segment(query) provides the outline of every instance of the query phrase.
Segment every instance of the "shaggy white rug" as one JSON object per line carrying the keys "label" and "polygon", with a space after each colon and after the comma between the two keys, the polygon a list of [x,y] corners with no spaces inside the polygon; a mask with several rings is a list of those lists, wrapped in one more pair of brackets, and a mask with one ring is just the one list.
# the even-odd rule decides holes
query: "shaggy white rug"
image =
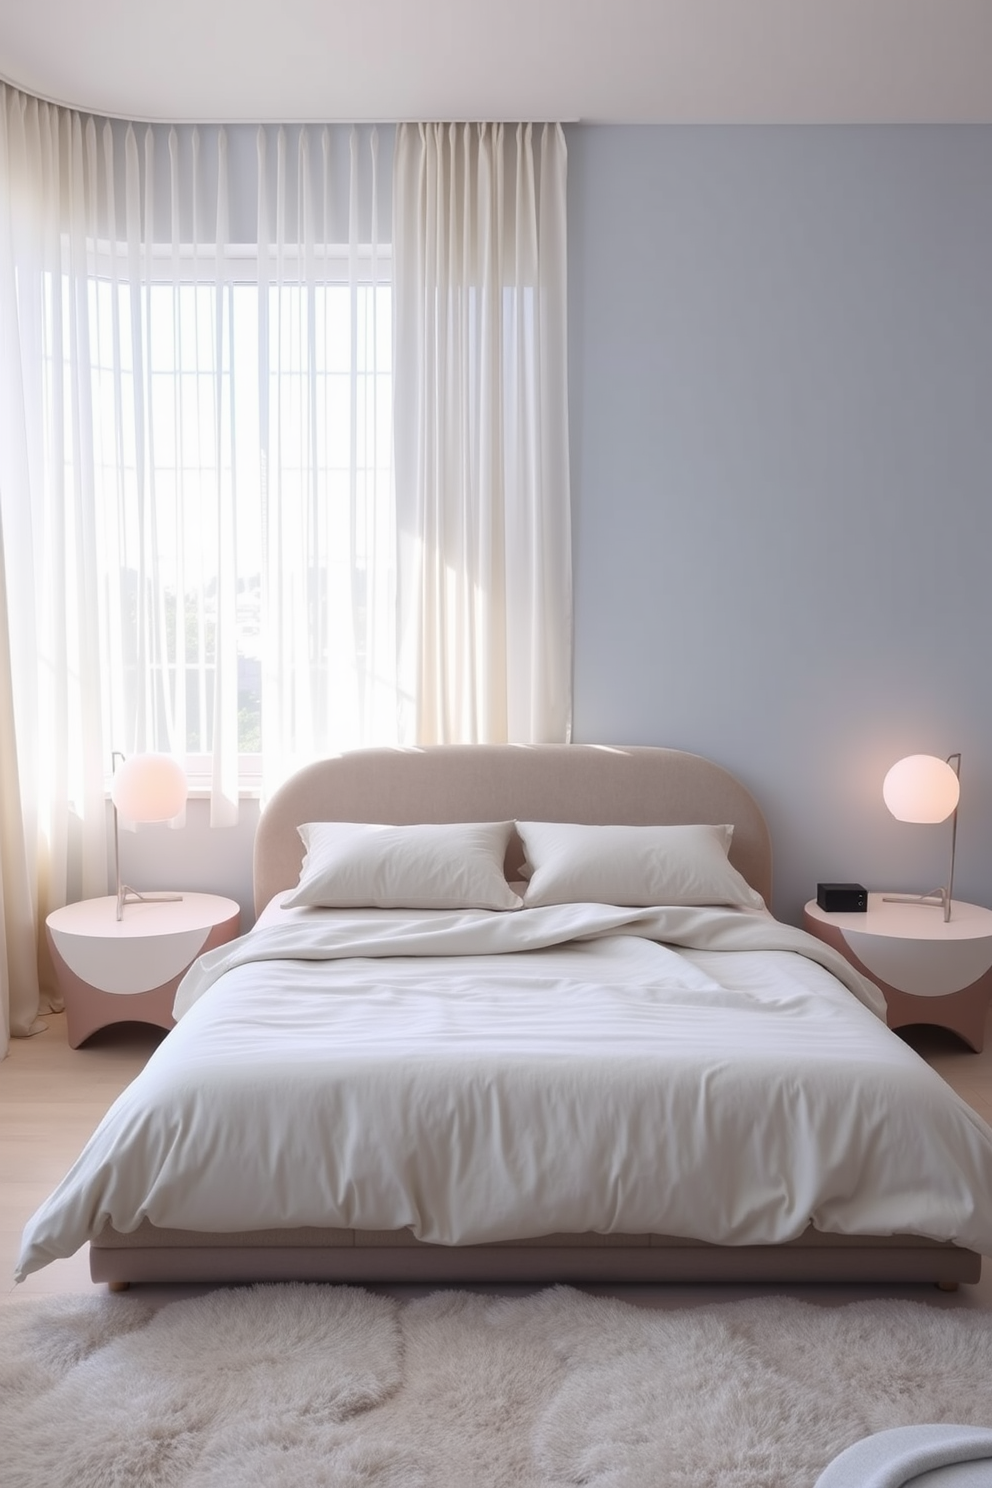
{"label": "shaggy white rug", "polygon": [[0,1306],[0,1480],[5,1488],[535,1488],[587,1484],[602,1488],[806,1488],[844,1447],[873,1431],[929,1420],[992,1426],[992,1314],[889,1300],[825,1307],[774,1298],[659,1312],[561,1287],[517,1299],[445,1291],[406,1303],[347,1287],[280,1285],[221,1291],[155,1309],[138,1296],[54,1298]]}

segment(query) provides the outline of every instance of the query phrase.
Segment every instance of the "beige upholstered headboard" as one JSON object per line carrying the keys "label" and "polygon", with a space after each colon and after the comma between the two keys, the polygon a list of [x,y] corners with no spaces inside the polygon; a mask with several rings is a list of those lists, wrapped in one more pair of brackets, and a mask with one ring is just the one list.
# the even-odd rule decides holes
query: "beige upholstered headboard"
{"label": "beige upholstered headboard", "polygon": [[[768,828],[755,799],[730,773],[707,759],[675,750],[638,746],[528,745],[471,745],[358,750],[319,761],[302,769],[274,794],[261,816],[254,844],[254,900],[257,914],[274,895],[297,884],[304,852],[296,827],[308,821],[330,820],[402,824],[469,821],[542,820],[599,824],[655,824],[732,823],[735,829],[729,859],[771,906],[771,849]],[[523,855],[515,834],[507,856],[508,873],[515,878]]]}

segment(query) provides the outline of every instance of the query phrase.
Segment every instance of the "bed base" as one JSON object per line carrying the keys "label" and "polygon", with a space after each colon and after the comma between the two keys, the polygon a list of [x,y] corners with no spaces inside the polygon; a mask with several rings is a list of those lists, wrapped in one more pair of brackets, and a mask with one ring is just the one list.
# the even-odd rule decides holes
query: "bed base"
{"label": "bed base", "polygon": [[800,1238],[782,1245],[726,1247],[655,1235],[555,1235],[533,1240],[447,1247],[418,1241],[407,1232],[293,1230],[239,1235],[206,1235],[157,1229],[146,1222],[131,1236],[106,1229],[90,1245],[90,1276],[119,1290],[131,1283],[242,1283],[298,1280],[358,1284],[646,1284],[773,1284],[838,1283],[876,1285],[934,1284],[947,1288],[980,1280],[982,1256],[953,1244],[911,1236],[855,1237],[822,1234],[809,1228]]}

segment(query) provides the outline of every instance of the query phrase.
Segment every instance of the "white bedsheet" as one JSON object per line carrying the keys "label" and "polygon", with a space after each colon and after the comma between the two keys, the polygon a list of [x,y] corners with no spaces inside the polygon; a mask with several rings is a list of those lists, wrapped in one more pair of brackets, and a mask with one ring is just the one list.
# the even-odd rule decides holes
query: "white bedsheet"
{"label": "white bedsheet", "polygon": [[[568,906],[515,913],[410,916],[399,912],[301,912],[206,956],[180,992],[181,1021],[109,1112],[71,1171],[26,1227],[17,1278],[77,1249],[108,1221],[126,1233],[146,1218],[161,1227],[217,1232],[311,1225],[410,1230],[420,1239],[454,1244],[572,1232],[666,1233],[733,1245],[786,1242],[808,1226],[844,1234],[916,1233],[992,1253],[992,1131],[822,963],[850,970],[821,943],[758,912],[633,910]],[[534,948],[471,953],[505,939]],[[849,986],[871,1003],[873,991],[850,973]],[[646,936],[696,946],[679,952]],[[710,949],[735,943],[772,949]]]}

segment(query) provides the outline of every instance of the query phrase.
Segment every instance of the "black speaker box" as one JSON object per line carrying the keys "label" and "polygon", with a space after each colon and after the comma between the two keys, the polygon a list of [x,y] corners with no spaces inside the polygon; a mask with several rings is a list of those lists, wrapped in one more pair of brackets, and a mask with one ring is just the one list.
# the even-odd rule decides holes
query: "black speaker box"
{"label": "black speaker box", "polygon": [[856,883],[817,883],[817,906],[827,912],[866,912],[868,907],[868,894],[863,885]]}

